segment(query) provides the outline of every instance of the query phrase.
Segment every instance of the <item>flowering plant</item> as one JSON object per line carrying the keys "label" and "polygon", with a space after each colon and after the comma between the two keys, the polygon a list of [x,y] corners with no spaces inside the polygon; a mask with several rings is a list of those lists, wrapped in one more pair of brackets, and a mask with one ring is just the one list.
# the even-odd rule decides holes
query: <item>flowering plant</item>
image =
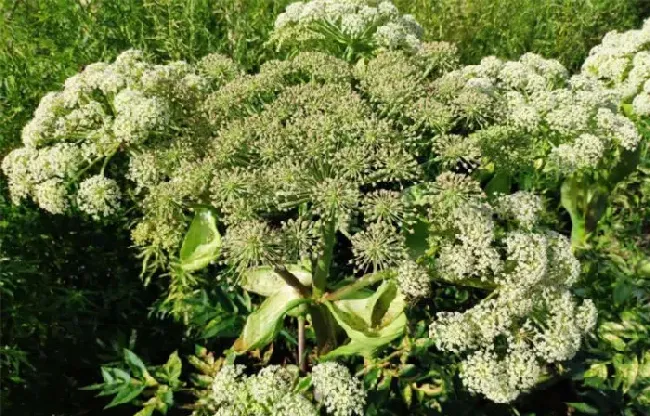
{"label": "flowering plant", "polygon": [[[419,375],[412,358],[433,350],[451,357],[448,372],[457,371],[466,389],[499,404],[509,402],[563,371],[561,363],[573,358],[598,319],[591,300],[580,301],[571,290],[580,275],[580,265],[571,248],[582,248],[607,204],[607,192],[636,167],[641,138],[633,122],[618,111],[618,95],[587,75],[570,76],[561,64],[530,53],[511,63],[490,56],[477,65],[459,67],[452,45],[417,41],[418,26],[384,1],[373,8],[354,1],[316,1],[294,4],[279,19],[272,40],[297,48],[286,59],[268,61],[254,74],[245,74],[225,56],[210,55],[193,64],[151,65],[139,51],[126,51],[111,64],[95,63],[67,81],[63,90],[46,96],[23,133],[24,146],[7,155],[2,164],[15,203],[29,198],[52,214],[79,212],[99,221],[125,217],[133,220],[132,239],[141,254],[145,279],[168,277],[166,295],[155,307],[205,335],[236,339],[226,353],[230,364],[209,362],[210,391],[199,396],[194,414],[314,414],[321,408],[334,415],[362,414],[366,394],[346,368],[327,360],[362,360],[366,382],[390,391],[392,377],[399,377],[404,404],[431,408],[448,399],[451,389],[434,369]],[[146,391],[154,395],[140,413],[167,412],[172,390],[180,388],[178,358],[171,357],[163,376],[151,376],[141,360],[125,354],[138,382],[116,369],[104,374],[103,394],[116,394],[114,405],[131,401]],[[235,355],[268,359],[281,343],[290,344],[299,369],[271,366],[250,377],[234,362]],[[552,229],[562,221],[544,212],[547,201],[561,202],[572,218],[572,240]],[[379,413],[379,400],[368,407]]]}
{"label": "flowering plant", "polygon": [[351,62],[372,56],[376,50],[405,50],[413,53],[422,47],[421,38],[423,30],[412,15],[401,15],[396,7],[388,0],[369,2],[361,0],[312,0],[307,2],[296,2],[289,5],[276,19],[274,29],[270,36],[269,42],[279,51],[295,52],[308,50],[327,52]]}

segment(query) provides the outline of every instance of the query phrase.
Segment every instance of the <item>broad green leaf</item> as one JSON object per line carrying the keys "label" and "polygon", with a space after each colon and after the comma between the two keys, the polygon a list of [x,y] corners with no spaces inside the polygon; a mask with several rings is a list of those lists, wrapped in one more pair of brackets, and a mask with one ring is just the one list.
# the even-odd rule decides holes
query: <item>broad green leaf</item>
{"label": "broad green leaf", "polygon": [[[252,268],[246,271],[239,285],[246,290],[266,297],[271,296],[287,286],[286,282],[277,274],[273,270],[272,266],[262,266]],[[302,284],[309,287],[312,285],[312,274],[299,265],[286,265],[288,271],[295,275]]]}
{"label": "broad green leaf", "polygon": [[322,304],[313,304],[308,306],[308,312],[311,319],[311,324],[313,328],[319,353],[324,354],[330,351],[336,347],[337,329],[335,319],[327,307]]}
{"label": "broad green leaf", "polygon": [[124,357],[126,362],[129,366],[135,377],[141,377],[148,374],[146,367],[142,360],[134,353],[128,349],[124,349]]}
{"label": "broad green leaf", "polygon": [[413,390],[410,384],[406,383],[402,386],[401,390],[401,394],[403,399],[408,408],[412,405],[413,397]]}
{"label": "broad green leaf", "polygon": [[180,265],[183,270],[191,272],[207,267],[208,264],[219,256],[221,247],[221,236],[217,228],[215,215],[212,210],[208,208],[197,208],[195,216],[184,239],[180,252]]}
{"label": "broad green leaf", "polygon": [[626,279],[619,279],[614,286],[613,295],[614,305],[620,305],[627,301],[631,296],[633,292],[633,287],[628,283]]}
{"label": "broad green leaf", "polygon": [[586,236],[586,227],[584,214],[581,211],[579,201],[582,196],[582,191],[579,186],[578,182],[574,179],[568,179],[561,185],[561,204],[568,212],[571,218],[572,224],[572,234],[571,238],[573,247],[581,247],[584,245]]}
{"label": "broad green leaf", "polygon": [[593,387],[598,388],[607,380],[608,374],[608,368],[606,364],[602,363],[596,363],[598,364],[593,364],[585,371],[584,376],[584,381],[586,385]]}
{"label": "broad green leaf", "polygon": [[603,333],[605,334],[601,334],[601,338],[607,341],[615,350],[620,351],[624,351],[626,347],[626,345],[624,341],[619,337],[611,333]]}
{"label": "broad green leaf", "polygon": [[406,317],[404,313],[404,299],[397,289],[394,283],[385,280],[376,292],[364,299],[348,299],[325,303],[337,322],[344,329],[351,341],[322,357],[326,359],[344,355],[361,355],[367,357],[372,356],[375,351],[402,335],[406,324]]}
{"label": "broad green leaf", "polygon": [[622,385],[623,389],[623,392],[627,392],[633,387],[636,382],[638,375],[639,368],[638,361],[635,355],[632,360],[620,363],[614,363],[615,375],[615,385]]}
{"label": "broad green leaf", "polygon": [[231,314],[225,314],[216,317],[208,322],[202,331],[200,337],[206,339],[215,337],[228,338],[236,337],[240,332],[244,319],[245,318],[237,314],[229,315]]}
{"label": "broad green leaf", "polygon": [[272,341],[282,328],[285,315],[288,311],[302,303],[310,301],[309,299],[303,299],[294,288],[287,286],[266,299],[257,310],[249,315],[245,326],[240,338],[235,341],[234,347],[235,351],[240,352],[248,351],[266,346]]}
{"label": "broad green leaf", "polygon": [[409,227],[403,227],[403,233],[408,254],[412,260],[416,260],[425,254],[429,247],[429,243],[428,239],[429,235],[429,223],[418,218],[413,226]]}
{"label": "broad green leaf", "polygon": [[167,363],[162,366],[156,375],[168,382],[171,386],[177,383],[182,371],[182,362],[179,357],[177,352],[173,352],[169,357]]}
{"label": "broad green leaf", "polygon": [[631,151],[627,150],[623,150],[619,162],[612,170],[609,178],[610,184],[612,186],[621,181],[637,169],[640,160],[641,152],[643,146],[637,146],[636,150]]}
{"label": "broad green leaf", "polygon": [[507,173],[501,172],[497,172],[494,176],[488,183],[485,188],[486,193],[490,198],[496,194],[510,194],[511,181],[510,177]]}
{"label": "broad green leaf", "polygon": [[141,383],[136,385],[132,384],[127,385],[122,388],[110,403],[103,408],[106,409],[122,404],[125,404],[130,402],[141,394],[144,390],[146,386]]}

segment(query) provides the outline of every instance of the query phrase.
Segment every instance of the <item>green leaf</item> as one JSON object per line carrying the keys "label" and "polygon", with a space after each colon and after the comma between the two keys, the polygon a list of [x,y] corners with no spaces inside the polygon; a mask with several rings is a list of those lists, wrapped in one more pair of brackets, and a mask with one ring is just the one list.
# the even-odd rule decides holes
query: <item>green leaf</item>
{"label": "green leaf", "polygon": [[308,311],[315,334],[318,350],[320,354],[324,354],[330,351],[336,347],[337,329],[336,323],[334,317],[326,306],[321,304],[313,304],[308,306]]}
{"label": "green leaf", "polygon": [[135,416],[151,416],[155,410],[155,404],[149,404],[144,407],[144,408],[134,415]]}
{"label": "green leaf", "polygon": [[511,181],[510,177],[507,173],[501,172],[497,172],[494,176],[488,183],[485,188],[486,193],[490,198],[496,194],[510,194]]}
{"label": "green leaf", "polygon": [[364,299],[348,299],[325,303],[337,322],[344,330],[350,338],[350,342],[325,355],[323,359],[329,359],[340,356],[359,355],[370,357],[379,349],[402,335],[406,324],[406,317],[404,313],[404,299],[393,282],[384,281],[377,291]]}
{"label": "green leaf", "polygon": [[197,208],[195,216],[184,239],[180,252],[180,264],[182,269],[189,272],[199,270],[205,267],[219,256],[221,247],[221,236],[217,228],[215,215],[211,209],[207,208]]}
{"label": "green leaf", "polygon": [[167,382],[171,385],[177,384],[182,371],[182,362],[178,355],[176,351],[169,355],[167,363],[162,366],[159,371],[156,375],[161,378]]}
{"label": "green leaf", "polygon": [[226,338],[233,338],[237,336],[243,324],[244,319],[245,318],[237,314],[231,315],[226,313],[226,316],[221,315],[209,321],[202,331],[199,337],[206,339],[215,337]]}
{"label": "green leaf", "polygon": [[636,170],[639,164],[641,154],[642,146],[638,145],[636,149],[632,151],[628,150],[623,150],[619,162],[612,170],[609,179],[610,187],[623,180],[629,175]]}
{"label": "green leaf", "polygon": [[143,392],[146,387],[144,384],[141,383],[136,385],[132,384],[127,385],[122,388],[110,403],[103,408],[106,409],[117,406],[117,405],[129,403]]}
{"label": "green leaf", "polygon": [[586,414],[593,415],[597,415],[599,414],[598,409],[597,409],[592,406],[585,403],[567,403],[567,406],[568,405],[576,410],[581,413]]}
{"label": "green leaf", "polygon": [[297,384],[295,391],[300,392],[307,392],[312,386],[312,377],[313,376],[309,375],[308,376],[302,377]]}
{"label": "green leaf", "polygon": [[295,289],[287,286],[266,299],[257,310],[249,315],[243,331],[240,337],[235,341],[234,350],[238,352],[248,351],[266,346],[274,339],[283,327],[283,321],[287,312],[300,304],[311,301],[309,299],[303,299]]}
{"label": "green leaf", "polygon": [[[266,297],[271,296],[286,287],[287,283],[279,275],[274,272],[272,267],[268,266],[261,266],[252,268],[246,271],[240,282],[240,286],[246,290]],[[287,265],[287,270],[296,276],[303,285],[308,287],[312,285],[312,274],[299,265]]]}
{"label": "green leaf", "polygon": [[624,341],[619,337],[611,333],[603,333],[605,334],[601,334],[601,338],[608,342],[616,351],[624,351],[626,347],[626,345]]}
{"label": "green leaf", "polygon": [[602,363],[597,363],[591,365],[584,373],[585,384],[595,388],[599,388],[607,380],[608,374],[608,368],[606,364]]}
{"label": "green leaf", "polygon": [[142,377],[145,375],[149,375],[145,365],[141,359],[134,353],[128,349],[124,349],[124,357],[126,362],[129,366],[131,370],[136,377]]}
{"label": "green leaf", "polygon": [[580,247],[584,246],[586,235],[586,226],[585,217],[581,210],[579,202],[582,196],[582,191],[577,180],[572,178],[563,182],[561,189],[561,204],[568,212],[571,218],[572,224],[572,234],[571,238],[573,247]]}
{"label": "green leaf", "polygon": [[615,385],[622,385],[623,389],[623,392],[627,392],[633,387],[636,382],[638,376],[639,368],[638,362],[636,354],[631,361],[621,362],[615,362],[613,363],[615,371]]}
{"label": "green leaf", "polygon": [[626,302],[631,296],[633,292],[633,287],[628,283],[626,279],[619,279],[614,286],[613,295],[614,305],[620,305]]}
{"label": "green leaf", "polygon": [[418,218],[413,226],[409,227],[403,227],[403,233],[405,240],[405,244],[408,253],[411,259],[416,260],[425,254],[429,247],[428,236],[429,238],[429,223]]}

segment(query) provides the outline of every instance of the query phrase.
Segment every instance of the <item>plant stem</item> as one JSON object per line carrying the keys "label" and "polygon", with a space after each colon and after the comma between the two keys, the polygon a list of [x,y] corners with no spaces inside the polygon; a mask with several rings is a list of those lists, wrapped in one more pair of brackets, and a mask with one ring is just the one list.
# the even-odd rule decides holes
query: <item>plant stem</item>
{"label": "plant stem", "polygon": [[315,298],[319,298],[324,294],[328,275],[331,264],[336,237],[336,217],[334,215],[324,226],[323,234],[324,246],[322,255],[316,260],[313,269],[313,294]]}
{"label": "plant stem", "polygon": [[299,368],[302,373],[306,373],[307,370],[305,352],[305,317],[302,315],[298,317],[298,346],[299,364]]}
{"label": "plant stem", "polygon": [[326,294],[324,298],[327,300],[333,301],[342,299],[351,294],[365,287],[390,277],[394,273],[391,271],[382,271],[374,273],[367,274],[362,277],[358,279],[353,283],[344,287],[340,288],[334,292]]}

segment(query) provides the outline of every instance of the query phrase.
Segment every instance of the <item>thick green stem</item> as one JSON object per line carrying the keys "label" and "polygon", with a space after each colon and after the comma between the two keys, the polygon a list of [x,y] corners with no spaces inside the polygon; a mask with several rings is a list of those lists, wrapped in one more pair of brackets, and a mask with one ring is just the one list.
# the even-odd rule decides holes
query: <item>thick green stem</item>
{"label": "thick green stem", "polygon": [[322,253],[315,262],[313,269],[313,295],[315,298],[319,298],[323,295],[325,291],[330,268],[333,255],[333,251],[336,239],[336,219],[332,218],[324,225],[323,236],[324,247]]}
{"label": "thick green stem", "polygon": [[325,295],[324,299],[332,301],[343,299],[349,295],[363,288],[390,277],[394,273],[391,271],[382,271],[374,273],[368,274],[358,279],[353,283],[344,287],[340,288],[334,292]]}
{"label": "thick green stem", "polygon": [[585,246],[587,233],[586,230],[586,222],[584,217],[580,217],[576,216],[575,218],[572,218],[571,231],[571,242],[573,250],[581,249]]}

